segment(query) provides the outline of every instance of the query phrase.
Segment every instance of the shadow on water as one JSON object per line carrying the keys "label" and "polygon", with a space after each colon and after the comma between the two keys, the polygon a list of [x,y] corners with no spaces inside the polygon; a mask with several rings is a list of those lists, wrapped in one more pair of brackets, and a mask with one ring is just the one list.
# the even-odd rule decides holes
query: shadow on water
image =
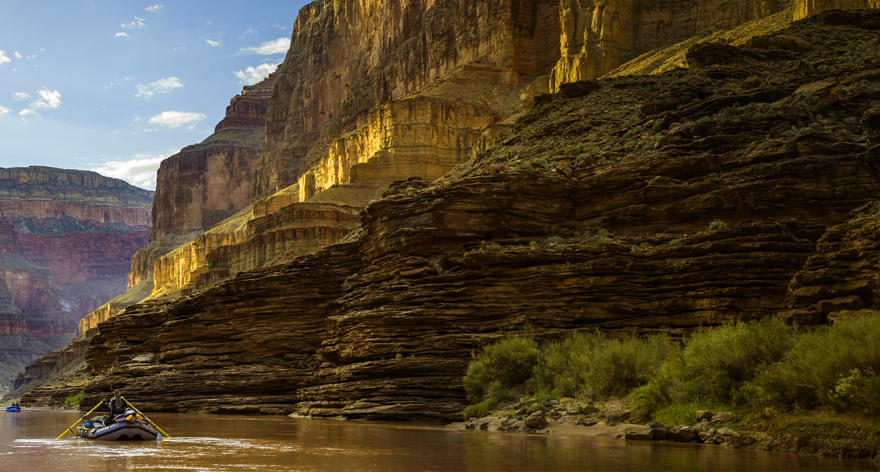
{"label": "shadow on water", "polygon": [[288,470],[293,471],[410,471],[421,470],[476,471],[704,470],[878,470],[868,460],[844,460],[819,456],[776,453],[664,442],[639,442],[610,439],[494,433],[448,430],[431,425],[314,420],[266,416],[258,417],[179,414],[151,414],[151,418],[174,437],[160,441],[124,442],[84,441],[69,433],[60,442],[53,439],[81,415],[76,412],[28,409],[18,414],[0,414],[0,471],[52,471],[183,470],[216,471]]}

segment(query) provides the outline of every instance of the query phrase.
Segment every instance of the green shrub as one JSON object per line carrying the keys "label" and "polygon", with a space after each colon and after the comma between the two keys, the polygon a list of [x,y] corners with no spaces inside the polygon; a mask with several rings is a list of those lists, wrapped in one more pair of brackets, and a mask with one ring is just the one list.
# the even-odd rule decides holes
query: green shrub
{"label": "green shrub", "polygon": [[657,377],[633,393],[631,408],[640,416],[649,416],[669,405],[695,402],[738,405],[746,403],[742,388],[769,364],[779,362],[792,346],[796,328],[787,325],[776,317],[748,323],[727,324],[720,327],[697,332],[686,339],[685,344],[664,366]]}
{"label": "green shrub", "polygon": [[625,395],[633,388],[644,384],[654,377],[669,353],[666,337],[661,335],[652,336],[645,340],[629,335],[620,338],[610,339],[600,332],[592,333],[582,333],[574,332],[562,341],[548,344],[543,350],[543,354],[535,375],[536,384],[539,388],[564,396],[606,397],[616,395]]}
{"label": "green shrub", "polygon": [[80,391],[82,392],[77,393],[77,394],[66,397],[65,400],[64,404],[66,405],[70,405],[79,404],[79,403],[84,396],[84,392]]}
{"label": "green shrub", "polygon": [[842,411],[856,411],[880,415],[880,320],[880,314],[876,313],[842,321],[833,327],[825,327],[799,335],[791,348],[781,361],[764,369],[744,390],[744,394],[754,408],[776,408],[786,410],[794,407],[813,408],[820,406],[832,407]]}
{"label": "green shrub", "polygon": [[710,223],[709,227],[709,231],[722,230],[726,227],[726,225],[723,221],[716,219]]}
{"label": "green shrub", "polygon": [[505,338],[496,343],[483,347],[468,367],[464,380],[465,389],[469,400],[478,403],[488,399],[498,402],[506,401],[513,395],[510,390],[523,384],[532,376],[533,370],[538,363],[539,355],[538,345],[531,334],[523,333]]}
{"label": "green shrub", "polygon": [[463,414],[465,420],[469,420],[473,418],[477,418],[484,417],[494,410],[497,406],[493,400],[486,400],[476,404],[470,405],[464,410]]}
{"label": "green shrub", "polygon": [[485,253],[496,252],[500,252],[502,249],[500,245],[496,242],[481,241],[481,243],[479,251]]}

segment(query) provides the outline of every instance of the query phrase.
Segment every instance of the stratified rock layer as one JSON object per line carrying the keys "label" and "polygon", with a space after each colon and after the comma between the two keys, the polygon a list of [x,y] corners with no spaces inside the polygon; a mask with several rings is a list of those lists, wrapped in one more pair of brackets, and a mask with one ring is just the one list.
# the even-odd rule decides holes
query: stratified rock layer
{"label": "stratified rock layer", "polygon": [[[157,410],[255,411],[360,418],[456,418],[465,404],[461,379],[473,348],[527,324],[541,336],[559,335],[575,328],[683,333],[698,327],[771,316],[792,316],[793,311],[829,305],[829,314],[877,302],[866,299],[868,266],[829,272],[822,266],[863,256],[834,241],[850,238],[854,247],[870,246],[873,206],[855,210],[880,198],[873,101],[880,99],[880,63],[864,59],[880,52],[879,13],[829,12],[743,46],[701,44],[688,51],[689,71],[648,77],[618,78],[564,88],[561,94],[536,98],[534,108],[495,132],[475,158],[429,186],[418,179],[398,182],[360,214],[360,226],[344,241],[287,263],[248,271],[180,300],[137,304],[101,325],[86,354],[93,380],[86,388],[86,404],[95,402],[113,382]],[[815,288],[831,277],[854,277],[821,293]],[[824,317],[796,313],[802,322],[823,322]],[[799,47],[814,41],[828,46],[821,48]]]}
{"label": "stratified rock layer", "polygon": [[297,182],[301,174],[320,160],[321,149],[341,134],[361,125],[364,118],[382,104],[419,94],[440,94],[509,112],[520,93],[510,93],[550,70],[558,57],[558,14],[555,2],[547,0],[495,0],[479,3],[464,3],[447,0],[431,3],[409,0],[399,3],[383,1],[364,4],[342,0],[319,0],[302,8],[294,25],[290,49],[280,69],[267,116],[266,147],[255,175],[252,201],[263,199]]}
{"label": "stratified rock layer", "polygon": [[103,223],[122,222],[130,226],[145,226],[150,224],[150,204],[153,192],[135,187],[121,180],[105,177],[93,172],[33,166],[25,168],[0,168],[0,217],[52,218],[68,216],[80,221],[91,221]]}
{"label": "stratified rock layer", "polygon": [[2,335],[28,337],[9,341],[0,347],[0,369],[8,369],[0,381],[0,389],[7,389],[16,373],[40,355],[65,345],[77,333],[76,321],[124,291],[131,256],[148,240],[152,192],[134,187],[120,180],[107,178],[93,172],[37,167],[0,169],[0,272],[5,280],[2,288],[9,291],[10,300],[20,311],[14,323],[6,313]]}
{"label": "stratified rock layer", "polygon": [[157,189],[153,204],[151,241],[157,241],[166,237],[207,230],[245,207],[249,205],[253,175],[259,154],[265,141],[264,126],[267,108],[276,74],[272,74],[258,84],[244,87],[242,94],[233,98],[227,108],[226,117],[215,127],[215,132],[201,143],[186,147],[176,154],[162,161],[157,176]]}

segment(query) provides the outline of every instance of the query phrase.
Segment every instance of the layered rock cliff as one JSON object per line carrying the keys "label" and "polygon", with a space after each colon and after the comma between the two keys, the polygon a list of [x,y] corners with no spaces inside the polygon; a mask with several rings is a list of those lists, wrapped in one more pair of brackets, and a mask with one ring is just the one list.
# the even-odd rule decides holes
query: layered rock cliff
{"label": "layered rock cliff", "polygon": [[[120,180],[107,178],[93,172],[36,167],[0,169],[0,268],[12,303],[21,311],[18,325],[24,329],[13,330],[5,329],[7,335],[26,335],[40,339],[41,343],[28,342],[21,345],[31,345],[30,354],[6,363],[11,372],[19,370],[37,357],[55,348],[63,347],[77,333],[76,322],[85,315],[124,291],[131,256],[148,240],[152,192],[134,187]],[[3,388],[7,387],[10,379],[3,378]]]}
{"label": "layered rock cliff", "polygon": [[417,1],[360,3],[347,0],[319,0],[302,8],[294,26],[290,49],[280,69],[266,121],[266,149],[260,159],[252,190],[253,200],[261,199],[296,183],[305,170],[318,164],[324,147],[341,134],[362,125],[369,113],[385,103],[416,95],[439,94],[491,107],[497,112],[510,112],[519,95],[510,91],[526,85],[535,77],[545,73],[558,59],[558,15],[555,1],[541,0],[508,1],[504,0],[464,3],[446,0],[430,3]]}
{"label": "layered rock cliff", "polygon": [[[152,409],[282,413],[359,418],[455,419],[465,403],[460,379],[474,347],[527,324],[543,337],[581,329],[682,332],[729,321],[778,316],[816,324],[879,303],[873,296],[873,225],[878,188],[876,99],[880,101],[879,12],[829,12],[734,46],[726,42],[700,43],[688,49],[685,70],[642,77],[619,77],[562,86],[559,94],[537,96],[523,114],[487,128],[476,145],[468,146],[474,157],[431,184],[419,179],[400,181],[359,214],[360,224],[342,241],[289,261],[245,271],[185,298],[137,304],[101,325],[86,354],[92,376],[85,403],[94,402],[114,382]],[[290,187],[275,198],[261,199],[265,214],[247,224],[256,235],[276,226],[281,214],[308,204]],[[278,84],[272,102],[291,103]],[[320,18],[319,5],[305,9],[303,15]]]}
{"label": "layered rock cliff", "polygon": [[248,205],[251,192],[251,183],[258,157],[265,140],[264,127],[266,111],[276,77],[274,72],[256,85],[244,87],[242,93],[231,100],[224,118],[215,128],[215,132],[201,143],[186,147],[176,154],[162,161],[157,176],[157,189],[153,203],[151,240],[156,241],[171,235],[181,235],[209,229]]}

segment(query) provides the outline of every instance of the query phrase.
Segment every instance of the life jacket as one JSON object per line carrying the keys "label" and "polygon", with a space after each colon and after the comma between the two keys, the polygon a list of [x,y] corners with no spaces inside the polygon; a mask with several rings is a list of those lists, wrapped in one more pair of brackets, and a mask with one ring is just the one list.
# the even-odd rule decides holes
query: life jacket
{"label": "life jacket", "polygon": [[111,400],[110,404],[114,414],[122,414],[126,408],[126,404],[124,400],[120,397],[116,397],[114,396]]}

